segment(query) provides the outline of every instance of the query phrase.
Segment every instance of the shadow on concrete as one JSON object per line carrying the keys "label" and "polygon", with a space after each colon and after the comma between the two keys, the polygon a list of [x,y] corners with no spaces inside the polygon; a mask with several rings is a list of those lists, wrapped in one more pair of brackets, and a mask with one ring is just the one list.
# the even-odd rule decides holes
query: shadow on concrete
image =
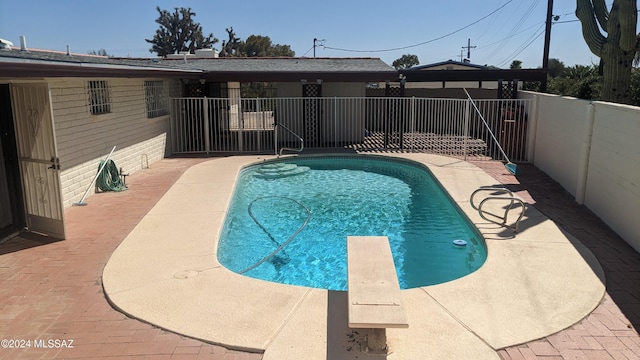
{"label": "shadow on concrete", "polygon": [[41,246],[57,242],[63,239],[54,238],[39,234],[31,232],[22,232],[16,236],[6,240],[0,244],[0,255],[11,253],[39,246]]}
{"label": "shadow on concrete", "polygon": [[363,340],[364,330],[360,329],[352,329],[348,327],[348,313],[347,309],[348,295],[346,291],[328,291],[327,332],[326,360],[364,360],[371,359],[382,360],[387,359],[387,356],[381,355],[370,355],[361,351],[361,344]]}
{"label": "shadow on concrete", "polygon": [[[534,205],[536,209],[551,219],[567,233],[571,235],[570,240],[574,241],[573,237],[587,248],[595,257],[604,271],[607,292],[636,330],[640,330],[640,254],[627,243],[589,209],[576,203],[574,197],[546,174],[531,164],[519,164],[521,172],[517,177],[519,184],[508,184],[504,186],[514,192],[527,191],[535,201]],[[529,227],[533,224],[525,224]],[[585,257],[586,262],[590,260]],[[579,246],[575,246],[580,251]]]}

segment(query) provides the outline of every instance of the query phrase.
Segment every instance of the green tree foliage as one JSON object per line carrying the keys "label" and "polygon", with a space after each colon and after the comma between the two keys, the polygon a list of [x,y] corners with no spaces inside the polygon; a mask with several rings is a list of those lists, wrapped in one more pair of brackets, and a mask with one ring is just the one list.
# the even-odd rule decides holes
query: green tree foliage
{"label": "green tree foliage", "polygon": [[273,44],[271,40],[268,36],[254,35],[250,35],[245,42],[241,43],[239,47],[239,52],[240,56],[255,57],[291,57],[295,56],[295,52],[287,45]]}
{"label": "green tree foliage", "polygon": [[548,74],[550,77],[554,77],[563,76],[565,71],[565,64],[561,61],[558,59],[554,58],[550,58],[548,64]]}
{"label": "green tree foliage", "polygon": [[[555,78],[562,77],[565,75],[566,68],[563,62],[556,58],[550,58],[548,64],[548,76],[547,83],[548,85],[553,82]],[[534,81],[527,81],[523,83],[523,90],[534,91],[538,92],[541,91],[541,86],[540,82]],[[559,94],[563,94],[556,89],[552,91],[547,88],[547,92],[552,93]],[[564,87],[560,85],[550,85],[553,86],[558,86],[562,89]],[[561,80],[557,81],[561,83]]]}
{"label": "green tree foliage", "polygon": [[635,105],[636,106],[640,106],[640,70],[636,69],[632,72],[631,81],[631,104]]}
{"label": "green tree foliage", "polygon": [[419,64],[419,60],[417,55],[408,54],[404,54],[399,58],[393,61],[392,65],[396,70],[407,69]]}
{"label": "green tree foliage", "polygon": [[[550,59],[549,64],[548,84],[547,91],[548,93],[590,100],[602,100],[603,78],[600,65],[593,64],[589,66],[582,65],[578,65],[567,67],[559,59]],[[631,73],[630,88],[629,87],[630,97],[629,104],[640,106],[640,69],[633,69]],[[540,91],[538,82],[526,82],[522,85],[524,90],[536,91]]]}
{"label": "green tree foliage", "polygon": [[[241,98],[273,98],[277,97],[277,87],[276,83],[252,82],[246,83],[241,83]],[[268,106],[268,103],[263,105]]]}
{"label": "green tree foliage", "polygon": [[218,39],[214,37],[212,33],[207,36],[203,36],[202,26],[193,20],[196,14],[189,8],[175,8],[173,13],[160,9],[160,7],[155,7],[160,16],[155,20],[160,26],[156,31],[153,39],[145,39],[145,41],[153,45],[149,51],[163,57],[183,51],[187,51],[193,53],[196,49],[207,48],[211,48],[213,44],[217,43]]}
{"label": "green tree foliage", "polygon": [[639,48],[638,37],[636,33],[637,21],[637,2],[633,0],[614,0],[610,11],[607,7],[605,0],[577,0],[576,16],[581,21],[583,36],[592,53],[600,57],[602,64],[603,79],[601,96],[602,100],[621,103],[630,103],[632,96],[630,89],[632,65],[633,59]]}
{"label": "green tree foliage", "polygon": [[513,60],[511,64],[510,65],[510,69],[522,69],[522,61],[518,60]]}
{"label": "green tree foliage", "polygon": [[576,66],[566,68],[561,76],[548,77],[548,92],[555,94],[574,97],[583,99],[596,100],[600,98],[602,83],[602,78],[599,74],[599,70],[597,65],[586,66],[582,65],[574,65]]}

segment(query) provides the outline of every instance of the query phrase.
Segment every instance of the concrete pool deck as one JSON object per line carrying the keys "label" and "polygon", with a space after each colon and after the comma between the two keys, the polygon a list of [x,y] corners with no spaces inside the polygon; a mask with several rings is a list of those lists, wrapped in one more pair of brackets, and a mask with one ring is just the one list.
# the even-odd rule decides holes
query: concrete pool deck
{"label": "concrete pool deck", "polygon": [[[138,224],[112,255],[103,272],[103,285],[110,302],[125,313],[171,331],[233,348],[264,352],[263,359],[301,358],[362,359],[364,355],[357,348],[357,336],[346,325],[346,293],[282,285],[249,278],[234,273],[219,265],[216,259],[217,239],[239,170],[245,165],[273,157],[244,156],[211,159],[190,167]],[[441,358],[498,359],[495,350],[545,337],[570,326],[584,318],[600,303],[605,291],[603,271],[589,251],[534,208],[528,206],[519,234],[482,220],[469,204],[469,195],[480,186],[499,185],[496,180],[474,165],[456,159],[424,154],[399,154],[392,155],[424,163],[429,168],[486,238],[489,254],[486,264],[475,273],[449,283],[402,291],[410,328],[388,330],[389,343],[392,349],[389,359],[414,359],[427,352]]]}

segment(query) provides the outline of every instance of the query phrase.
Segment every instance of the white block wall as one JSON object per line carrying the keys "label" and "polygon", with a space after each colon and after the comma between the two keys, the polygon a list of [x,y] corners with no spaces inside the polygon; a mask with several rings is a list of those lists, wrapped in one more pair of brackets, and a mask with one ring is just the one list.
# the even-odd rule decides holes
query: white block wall
{"label": "white block wall", "polygon": [[[169,155],[167,140],[169,129],[169,115],[153,118],[147,118],[144,85],[145,79],[95,79],[51,79],[49,83],[51,91],[57,145],[61,166],[61,190],[65,206],[69,206],[73,203],[79,201],[95,176],[100,160],[105,158],[115,145],[116,149],[112,157],[117,166],[131,174]],[[90,114],[88,103],[87,80],[105,80],[109,82],[111,90],[111,113],[98,115]],[[179,81],[163,80],[167,83],[168,96],[179,96]],[[94,193],[94,187],[90,186],[89,194]]]}
{"label": "white block wall", "polygon": [[640,108],[636,107],[600,102],[595,102],[595,118],[591,146],[585,205],[595,213],[637,250],[640,251]]}
{"label": "white block wall", "polygon": [[[111,157],[118,168],[122,168],[124,173],[132,174],[164,158],[168,134],[164,133],[157,136],[121,150],[116,149]],[[99,168],[100,161],[106,158],[111,149],[102,156],[90,160],[66,170],[61,171],[60,177],[61,181],[61,190],[65,208],[82,199],[81,198],[89,188],[88,195],[95,194],[95,185],[90,186]]]}
{"label": "white block wall", "polygon": [[585,205],[599,217],[636,250],[640,252],[640,158],[640,107],[601,102],[594,102],[545,94],[521,92],[519,98],[537,98],[537,122],[535,136],[534,164],[563,186],[568,191],[579,199],[583,199]]}
{"label": "white block wall", "polygon": [[564,186],[563,187],[575,197],[577,193],[577,186],[576,177],[579,170],[579,162],[582,146],[584,129],[587,119],[587,111],[589,101],[546,94],[537,94],[538,100],[536,141],[534,151],[534,161],[535,165]]}

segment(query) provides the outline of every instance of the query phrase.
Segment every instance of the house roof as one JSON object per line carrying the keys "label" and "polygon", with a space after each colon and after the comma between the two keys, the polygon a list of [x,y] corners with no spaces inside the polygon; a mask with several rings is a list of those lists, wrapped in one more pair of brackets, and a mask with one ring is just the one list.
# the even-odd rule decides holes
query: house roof
{"label": "house roof", "polygon": [[[515,80],[524,81],[545,81],[547,74],[547,69],[502,69],[491,66],[485,66],[450,60],[448,61],[414,67],[398,71],[404,77],[407,82],[444,82],[477,81],[493,81],[502,80],[511,81]],[[455,65],[459,68],[447,69],[446,65]],[[459,67],[465,67],[464,69]]]}
{"label": "house roof", "polygon": [[197,59],[179,60],[162,60],[162,63],[169,64],[173,62],[186,69],[196,69],[204,71],[206,79],[220,79],[226,81],[265,81],[299,81],[303,79],[313,81],[317,79],[336,82],[343,81],[375,81],[394,80],[398,78],[398,72],[378,58],[230,58]]}
{"label": "house roof", "polygon": [[451,60],[429,64],[415,66],[406,70],[429,70],[433,68],[436,68],[449,65],[454,66],[461,67],[465,67],[471,69],[492,69],[490,68],[497,69],[494,67],[483,65],[474,64],[467,62],[462,62]]}
{"label": "house roof", "polygon": [[182,59],[112,58],[91,55],[69,54],[61,52],[34,50],[23,50],[13,47],[9,49],[0,50],[0,78],[33,77],[148,77],[156,76],[204,79],[214,81],[299,81],[303,79],[314,81],[319,78],[325,81],[380,81],[397,79],[398,75],[397,71],[379,59],[375,58],[200,58],[189,56]]}
{"label": "house roof", "polygon": [[202,72],[184,69],[174,69],[158,64],[152,59],[115,59],[102,56],[86,55],[43,50],[33,50],[23,51],[18,48],[13,48],[0,50],[0,78],[50,77],[80,77],[89,76],[112,77],[139,77],[162,76],[193,76]]}

